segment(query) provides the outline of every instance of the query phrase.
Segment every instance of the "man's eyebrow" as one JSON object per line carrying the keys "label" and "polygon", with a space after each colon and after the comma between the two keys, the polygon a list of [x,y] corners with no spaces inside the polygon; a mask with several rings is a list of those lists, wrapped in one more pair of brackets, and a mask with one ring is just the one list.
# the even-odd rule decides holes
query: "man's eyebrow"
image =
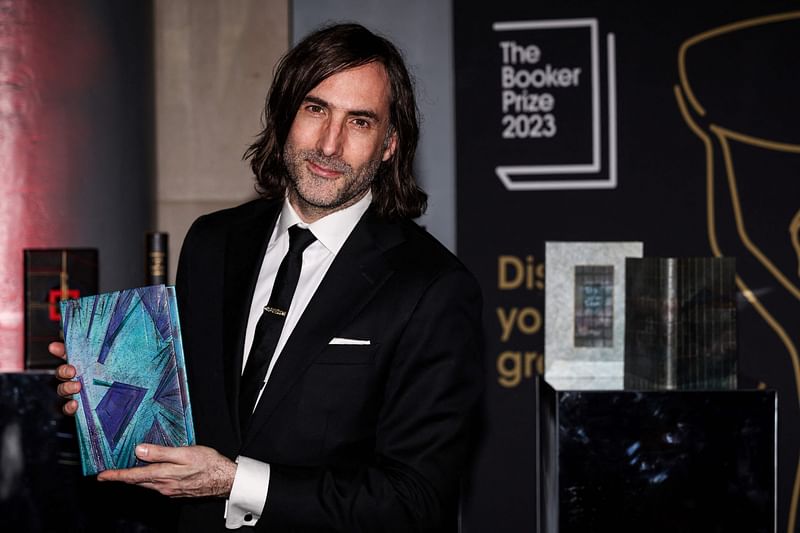
{"label": "man's eyebrow", "polygon": [[[362,110],[359,109],[347,110],[347,115],[353,116],[369,118],[378,122],[380,119],[377,113],[371,110],[366,109]],[[307,95],[302,101],[315,104],[325,108],[330,108],[331,106],[328,102],[321,98],[311,95]]]}
{"label": "man's eyebrow", "polygon": [[307,103],[305,102],[316,104],[322,107],[328,108],[329,106],[328,102],[320,98],[311,95],[307,95],[302,102]]}

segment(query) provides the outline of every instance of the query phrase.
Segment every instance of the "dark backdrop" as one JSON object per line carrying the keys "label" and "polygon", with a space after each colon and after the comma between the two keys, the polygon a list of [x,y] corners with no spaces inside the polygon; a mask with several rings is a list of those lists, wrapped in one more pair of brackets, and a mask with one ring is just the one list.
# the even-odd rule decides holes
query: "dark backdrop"
{"label": "dark backdrop", "polygon": [[[465,532],[535,531],[536,507],[535,417],[537,408],[533,375],[540,366],[544,343],[544,241],[643,240],[645,256],[734,256],[738,263],[739,387],[773,387],[779,394],[778,531],[794,531],[798,494],[793,493],[800,453],[798,347],[800,343],[800,275],[798,270],[800,218],[800,2],[662,3],[626,1],[611,2],[531,3],[504,1],[454,4],[457,140],[457,244],[459,255],[482,281],[485,298],[488,386],[484,429],[465,508]],[[597,53],[597,87],[592,86],[592,49]],[[503,103],[503,90],[513,91],[507,102],[522,95],[525,104]],[[495,22],[534,22],[520,29]],[[501,320],[514,326],[504,337]],[[597,107],[599,122],[593,130],[592,113]],[[503,75],[511,67],[517,79]]]}

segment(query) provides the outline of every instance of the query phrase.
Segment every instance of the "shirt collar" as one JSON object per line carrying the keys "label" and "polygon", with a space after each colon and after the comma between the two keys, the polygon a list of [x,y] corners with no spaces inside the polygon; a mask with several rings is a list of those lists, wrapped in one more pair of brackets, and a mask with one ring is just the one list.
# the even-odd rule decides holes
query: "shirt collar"
{"label": "shirt collar", "polygon": [[372,192],[368,190],[364,197],[354,204],[348,207],[329,214],[310,224],[303,222],[290,203],[287,197],[284,201],[280,216],[277,222],[276,238],[286,233],[290,227],[296,224],[309,229],[317,239],[333,254],[337,254],[355,226],[368,208],[372,200]]}

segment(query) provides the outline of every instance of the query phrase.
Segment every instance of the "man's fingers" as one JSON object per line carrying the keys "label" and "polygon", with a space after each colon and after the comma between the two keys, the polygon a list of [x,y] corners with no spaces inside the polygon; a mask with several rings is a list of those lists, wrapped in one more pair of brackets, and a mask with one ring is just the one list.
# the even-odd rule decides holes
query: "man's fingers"
{"label": "man's fingers", "polygon": [[174,496],[181,493],[170,485],[168,481],[155,477],[153,473],[140,472],[145,468],[151,467],[142,467],[125,470],[110,470],[103,472],[98,475],[98,480],[102,482],[107,481],[113,481],[136,485],[136,486],[159,492],[166,496]]}
{"label": "man's fingers", "polygon": [[132,484],[151,483],[158,478],[159,470],[158,465],[148,465],[150,466],[127,468],[129,469],[114,469],[101,472],[98,476],[98,481],[117,481]]}
{"label": "man's fingers", "polygon": [[150,482],[140,482],[142,483],[137,483],[137,486],[143,487],[152,490],[156,491],[161,492],[160,488],[154,483]]}
{"label": "man's fingers", "polygon": [[57,387],[57,392],[59,396],[66,398],[71,397],[75,394],[79,393],[81,389],[81,383],[74,381],[65,381],[67,382],[60,383]]}
{"label": "man's fingers", "polygon": [[67,415],[72,416],[75,414],[78,408],[78,402],[75,400],[71,400],[67,402],[62,406],[62,412]]}
{"label": "man's fingers", "polygon": [[139,444],[135,449],[136,457],[141,460],[152,463],[166,463],[183,464],[187,463],[185,450],[186,448],[160,446],[153,444]]}
{"label": "man's fingers", "polygon": [[57,393],[60,397],[70,399],[62,407],[62,411],[65,415],[72,416],[75,414],[78,408],[78,402],[70,398],[79,393],[81,389],[81,383],[77,381],[63,381],[73,378],[77,372],[72,365],[60,365],[56,370],[56,377],[62,381],[56,388]]}
{"label": "man's fingers", "polygon": [[48,349],[51,354],[62,359],[66,359],[66,355],[64,343],[60,342],[53,342],[48,345]]}
{"label": "man's fingers", "polygon": [[76,374],[76,370],[74,366],[66,364],[57,367],[56,372],[56,377],[62,380],[66,380],[74,378]]}
{"label": "man's fingers", "polygon": [[[58,385],[57,390],[58,395],[65,398],[69,398],[80,392],[81,386],[79,382],[69,381],[75,377],[77,372],[74,366],[67,364],[63,364],[58,366],[55,372],[57,379],[65,382]],[[48,350],[52,355],[66,361],[66,354],[64,342],[53,342],[48,345]],[[71,400],[62,405],[62,412],[66,415],[73,416],[76,412],[78,408],[78,404],[76,400]]]}

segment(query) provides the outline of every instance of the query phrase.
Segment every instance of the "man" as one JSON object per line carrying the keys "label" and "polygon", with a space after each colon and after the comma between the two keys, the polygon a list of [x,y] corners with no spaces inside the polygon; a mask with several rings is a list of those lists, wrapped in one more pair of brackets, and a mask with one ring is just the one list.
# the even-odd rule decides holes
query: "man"
{"label": "man", "polygon": [[[264,531],[456,531],[459,480],[469,453],[471,418],[482,388],[480,289],[460,262],[409,219],[421,215],[427,199],[410,175],[419,127],[412,85],[401,56],[391,43],[358,25],[337,25],[313,33],[286,54],[277,67],[264,112],[265,129],[247,152],[263,199],[197,219],[183,242],[177,288],[198,446],[172,448],[140,444],[135,453],[150,466],[101,473],[97,478],[138,484],[170,496],[188,497],[181,514],[182,530],[199,531],[251,526]],[[287,310],[273,303],[294,267],[299,272]],[[64,397],[77,393],[78,383],[66,380],[58,390]],[[265,338],[275,315],[281,323],[272,345]],[[74,377],[74,367],[62,364],[57,373],[64,380]],[[76,411],[74,399],[64,405],[67,413]]]}

